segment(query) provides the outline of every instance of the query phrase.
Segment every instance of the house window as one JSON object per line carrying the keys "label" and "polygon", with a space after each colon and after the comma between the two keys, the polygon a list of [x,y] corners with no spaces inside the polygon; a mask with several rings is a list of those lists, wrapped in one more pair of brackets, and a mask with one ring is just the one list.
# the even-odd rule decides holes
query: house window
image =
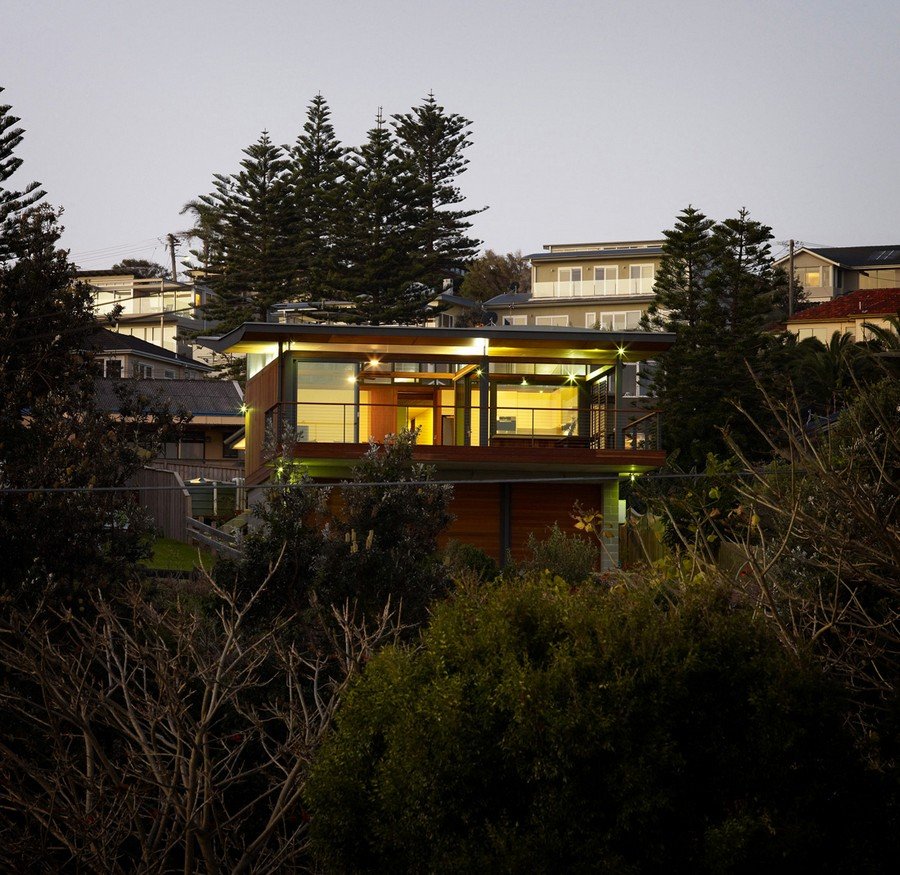
{"label": "house window", "polygon": [[528,322],[528,318],[527,315],[510,315],[503,317],[502,324],[506,326],[527,326]]}
{"label": "house window", "polygon": [[535,326],[554,327],[567,327],[569,324],[569,317],[566,315],[550,315],[546,316],[535,316]]}
{"label": "house window", "polygon": [[122,362],[118,359],[106,359],[104,362],[104,369],[103,374],[106,378],[113,379],[121,379],[122,375]]}
{"label": "house window", "polygon": [[635,330],[639,327],[642,311],[640,310],[633,310],[631,311],[623,311],[603,313],[600,314],[600,326],[602,330],[610,331]]}
{"label": "house window", "polygon": [[164,379],[176,379],[176,372],[171,369],[164,369]]}
{"label": "house window", "polygon": [[642,265],[631,265],[629,268],[629,275],[628,292],[635,294],[651,294],[653,290],[655,271],[654,265],[650,264],[644,264]]}
{"label": "house window", "polygon": [[153,370],[151,365],[140,362],[135,362],[133,366],[133,372],[135,377],[139,379],[151,379],[153,376]]}
{"label": "house window", "polygon": [[560,268],[558,274],[558,296],[567,297],[581,295],[582,267],[572,267],[570,268]]}
{"label": "house window", "polygon": [[452,314],[442,313],[436,317],[436,327],[446,328],[450,327],[454,327],[455,320]]}
{"label": "house window", "polygon": [[799,281],[805,288],[819,288],[825,286],[826,272],[827,268],[821,266],[796,268],[796,274]]}
{"label": "house window", "polygon": [[187,437],[177,441],[165,442],[163,452],[163,457],[170,460],[204,459],[205,455],[205,446],[204,437]]}
{"label": "house window", "polygon": [[593,328],[597,327],[597,312],[587,312],[585,315],[585,327],[589,328]]}
{"label": "house window", "polygon": [[594,267],[594,294],[601,295],[615,294],[617,290],[618,266],[604,266],[602,267]]}

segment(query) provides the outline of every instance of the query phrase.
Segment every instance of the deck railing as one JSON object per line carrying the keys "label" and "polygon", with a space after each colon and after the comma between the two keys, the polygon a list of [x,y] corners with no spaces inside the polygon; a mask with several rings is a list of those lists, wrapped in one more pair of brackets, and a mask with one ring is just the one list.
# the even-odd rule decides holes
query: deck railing
{"label": "deck railing", "polygon": [[[265,430],[279,441],[286,440],[298,443],[367,443],[371,436],[379,440],[404,428],[421,428],[419,444],[451,446],[476,446],[481,444],[479,407],[459,408],[454,406],[412,402],[405,404],[385,404],[322,402],[281,403],[272,406],[265,414]],[[526,407],[496,407],[489,410],[487,446],[533,446],[654,451],[661,449],[659,412],[642,407],[616,408],[610,404],[590,408]]]}
{"label": "deck railing", "polygon": [[625,278],[601,280],[540,281],[533,284],[533,298],[572,298],[622,296],[652,294],[655,280],[649,277]]}

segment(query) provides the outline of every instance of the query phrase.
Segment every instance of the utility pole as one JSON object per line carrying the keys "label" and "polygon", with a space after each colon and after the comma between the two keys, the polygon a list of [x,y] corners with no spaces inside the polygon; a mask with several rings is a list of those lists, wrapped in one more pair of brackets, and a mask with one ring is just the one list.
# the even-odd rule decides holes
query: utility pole
{"label": "utility pole", "polygon": [[792,318],[794,303],[794,255],[795,239],[789,239],[789,262],[788,305],[788,318]]}
{"label": "utility pole", "polygon": [[177,274],[176,255],[175,248],[176,242],[174,234],[170,233],[167,236],[169,245],[171,258],[172,276],[173,281],[177,282]]}

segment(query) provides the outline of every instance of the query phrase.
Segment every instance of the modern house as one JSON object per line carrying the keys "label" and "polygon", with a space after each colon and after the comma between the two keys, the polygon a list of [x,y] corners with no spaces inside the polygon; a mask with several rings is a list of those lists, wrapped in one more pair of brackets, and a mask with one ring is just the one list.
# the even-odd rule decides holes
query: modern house
{"label": "modern house", "polygon": [[452,510],[456,517],[446,536],[474,544],[501,561],[508,552],[521,557],[530,532],[540,536],[553,522],[568,526],[574,502],[603,511],[608,534],[606,566],[616,563],[620,479],[661,466],[665,455],[659,443],[659,415],[625,398],[625,366],[652,358],[673,344],[672,334],[534,327],[455,328],[248,323],[221,337],[201,339],[215,352],[247,355],[246,420],[246,480],[248,487],[265,483],[271,475],[273,445],[303,461],[313,477],[327,482],[344,479],[371,439],[378,441],[406,427],[419,429],[416,458],[436,467],[439,480],[456,483]]}
{"label": "modern house", "polygon": [[814,337],[827,344],[834,333],[848,334],[857,342],[870,339],[864,323],[888,327],[887,318],[900,314],[900,286],[893,288],[879,289],[871,288],[854,291],[797,313],[787,323],[787,330],[795,334],[799,340]]}
{"label": "modern house", "polygon": [[[817,304],[860,289],[887,289],[900,287],[900,244],[887,245],[840,247],[803,247],[795,251],[793,259],[795,275],[805,290],[809,300]],[[789,270],[790,256],[785,256],[775,262],[776,266]]]}
{"label": "modern house", "polygon": [[202,286],[177,282],[161,278],[140,278],[129,272],[106,270],[77,272],[77,279],[91,286],[94,300],[94,313],[99,319],[116,313],[113,328],[117,333],[132,336],[156,345],[185,358],[206,359],[207,365],[212,361],[209,351],[192,341],[191,335],[206,328],[201,309],[206,302],[207,290]]}

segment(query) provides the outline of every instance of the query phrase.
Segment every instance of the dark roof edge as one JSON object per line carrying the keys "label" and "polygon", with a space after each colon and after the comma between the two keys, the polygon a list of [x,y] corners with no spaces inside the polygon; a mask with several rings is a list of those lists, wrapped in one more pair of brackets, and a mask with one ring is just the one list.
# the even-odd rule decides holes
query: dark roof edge
{"label": "dark roof edge", "polygon": [[387,338],[410,336],[421,338],[430,337],[445,339],[467,339],[486,338],[490,340],[509,339],[512,335],[522,340],[539,340],[544,341],[562,337],[585,342],[597,339],[612,343],[632,341],[643,339],[650,341],[674,342],[676,334],[669,332],[625,331],[605,332],[592,329],[557,327],[540,328],[520,326],[448,328],[391,325],[379,326],[314,324],[287,325],[275,323],[246,323],[219,337],[197,337],[198,343],[219,353],[241,342],[246,334],[271,335],[274,342],[280,334],[286,341],[293,335],[351,336],[365,334]]}

